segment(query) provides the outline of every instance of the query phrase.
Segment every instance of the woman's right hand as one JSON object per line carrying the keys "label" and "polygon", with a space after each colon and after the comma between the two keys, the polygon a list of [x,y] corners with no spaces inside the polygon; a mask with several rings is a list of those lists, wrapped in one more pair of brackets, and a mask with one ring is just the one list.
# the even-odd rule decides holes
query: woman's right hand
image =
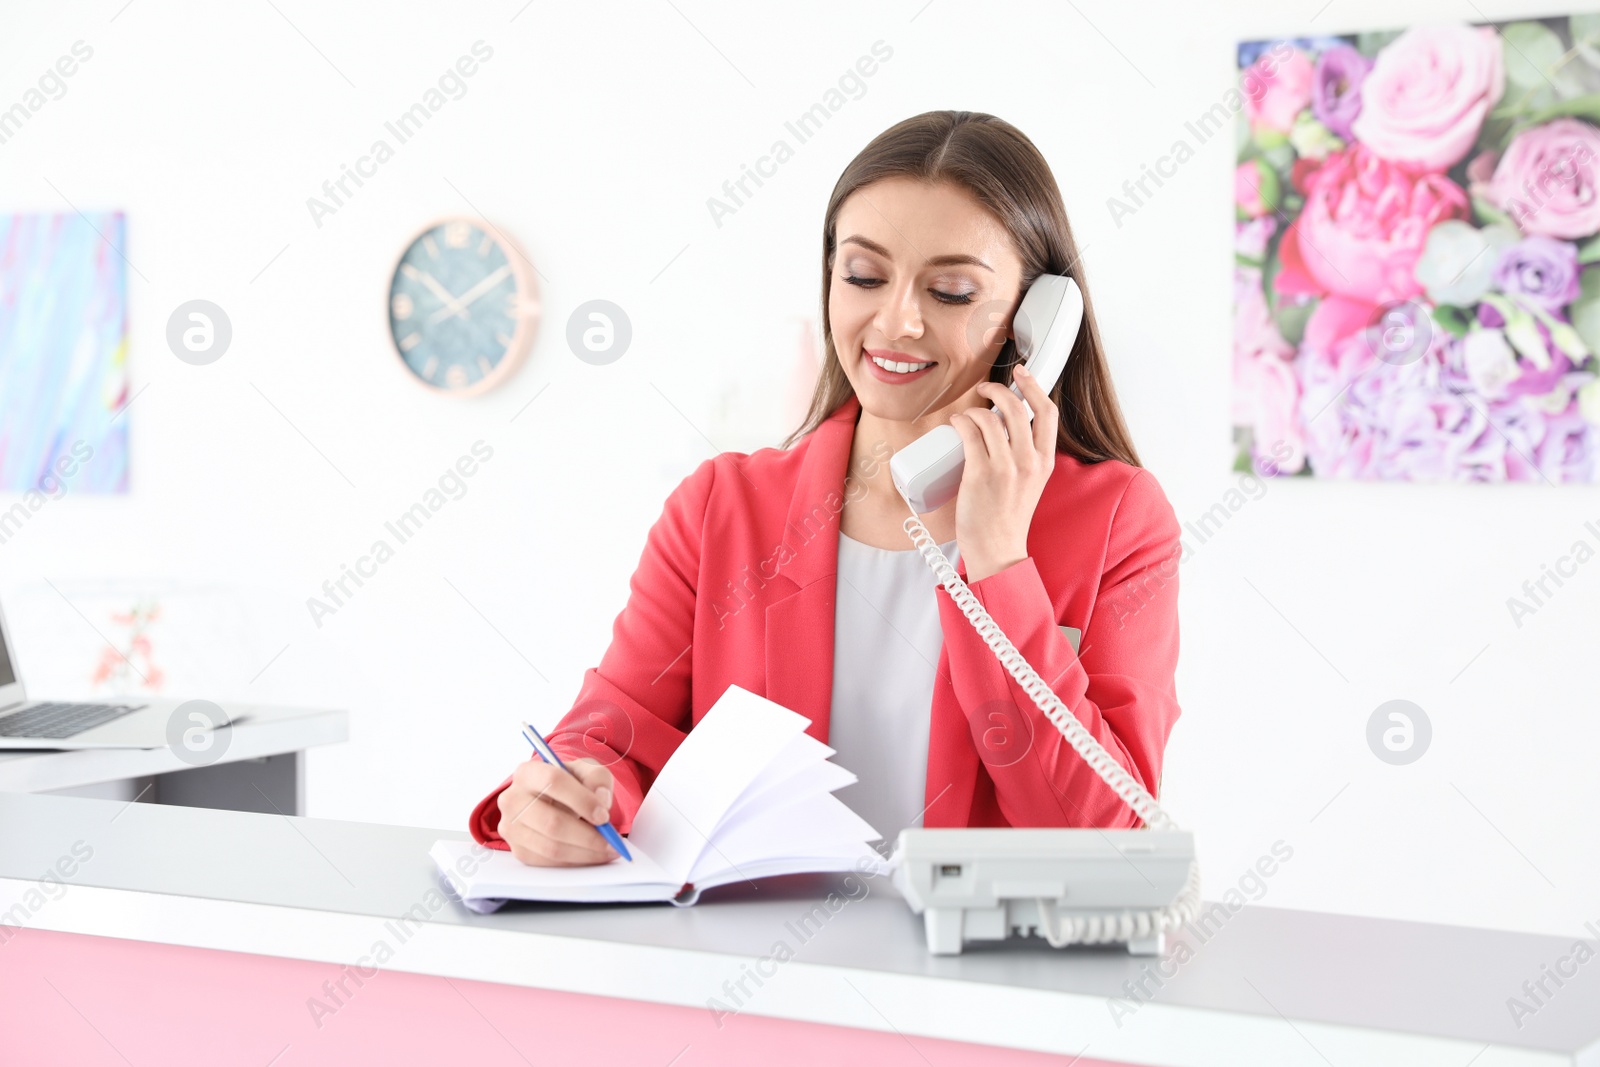
{"label": "woman's right hand", "polygon": [[498,805],[501,815],[498,831],[518,860],[532,866],[577,866],[607,863],[619,855],[594,828],[608,821],[613,792],[611,772],[592,758],[584,758],[566,763],[572,774],[533,758],[516,768],[509,785],[499,794]]}

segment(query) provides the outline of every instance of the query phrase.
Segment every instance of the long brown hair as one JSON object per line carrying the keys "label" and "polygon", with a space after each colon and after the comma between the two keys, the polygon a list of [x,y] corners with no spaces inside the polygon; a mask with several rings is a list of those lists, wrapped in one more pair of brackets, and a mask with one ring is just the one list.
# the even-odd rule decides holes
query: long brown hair
{"label": "long brown hair", "polygon": [[[836,220],[842,204],[855,190],[886,177],[912,177],[929,183],[950,182],[964,188],[1004,224],[1021,256],[1023,290],[1043,273],[1069,275],[1078,285],[1084,297],[1084,319],[1064,375],[1047,391],[1061,413],[1056,448],[1088,463],[1114,459],[1136,466],[1140,465],[1115,394],[1082,267],[1057,183],[1044,157],[1024,133],[990,114],[948,110],[928,112],[902,121],[876,137],[843,171],[828,202],[823,228],[822,323],[825,356],[804,422],[782,444],[787,449],[826,420],[854,391],[839,361],[832,336],[828,302],[836,245]],[[1008,338],[992,365],[989,380],[1010,385],[1012,367],[1018,360],[1014,341]]]}

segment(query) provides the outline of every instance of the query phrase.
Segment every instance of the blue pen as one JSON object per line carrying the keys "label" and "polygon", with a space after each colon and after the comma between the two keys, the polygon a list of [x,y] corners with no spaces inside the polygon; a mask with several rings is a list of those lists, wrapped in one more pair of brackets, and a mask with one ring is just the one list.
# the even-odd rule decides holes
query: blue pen
{"label": "blue pen", "polygon": [[[572,775],[570,770],[531,724],[522,722],[523,735],[529,742],[538,756],[544,761]],[[632,858],[621,836],[608,821],[595,827],[604,839],[627,861],[631,862]]]}

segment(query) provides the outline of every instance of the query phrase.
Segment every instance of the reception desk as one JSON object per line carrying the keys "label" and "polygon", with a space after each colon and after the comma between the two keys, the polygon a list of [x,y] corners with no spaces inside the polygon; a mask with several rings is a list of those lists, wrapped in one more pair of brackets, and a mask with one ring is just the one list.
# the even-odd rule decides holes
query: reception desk
{"label": "reception desk", "polygon": [[653,1064],[872,1062],[922,1064],[1371,1065],[1600,1065],[1600,964],[1581,966],[1518,1020],[1506,1003],[1572,953],[1573,939],[1255,907],[1214,910],[1211,928],[1178,933],[1160,960],[1109,949],[1052,950],[1037,942],[970,947],[961,957],[929,956],[920,924],[884,879],[791,878],[709,892],[696,907],[514,905],[494,915],[475,915],[446,893],[425,853],[447,831],[56,796],[0,794],[0,1062],[296,1064],[382,1062]]}

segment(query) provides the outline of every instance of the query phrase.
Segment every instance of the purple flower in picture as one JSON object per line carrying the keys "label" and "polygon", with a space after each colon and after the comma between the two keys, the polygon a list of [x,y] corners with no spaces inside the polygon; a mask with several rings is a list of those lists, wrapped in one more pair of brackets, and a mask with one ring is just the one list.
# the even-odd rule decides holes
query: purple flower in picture
{"label": "purple flower in picture", "polygon": [[1441,357],[1432,353],[1411,365],[1395,365],[1379,361],[1371,373],[1353,382],[1347,394],[1356,420],[1364,424],[1373,440],[1364,477],[1385,480],[1422,481],[1477,480],[1491,477],[1499,444],[1485,437],[1490,432],[1483,413],[1463,395],[1452,393],[1439,385]]}
{"label": "purple flower in picture", "polygon": [[1485,440],[1500,453],[1496,466],[1501,474],[1496,480],[1519,481],[1538,481],[1541,477],[1535,456],[1547,433],[1546,416],[1535,407],[1517,399],[1487,404],[1489,425],[1485,432]]}
{"label": "purple flower in picture", "polygon": [[1573,368],[1573,363],[1566,353],[1554,342],[1547,326],[1542,322],[1536,321],[1535,326],[1544,348],[1549,356],[1549,365],[1542,370],[1524,358],[1517,359],[1522,373],[1507,386],[1504,394],[1507,399],[1530,395],[1542,396],[1552,391]]}
{"label": "purple flower in picture", "polygon": [[1493,431],[1505,445],[1501,462],[1506,480],[1519,481],[1547,480],[1555,484],[1593,481],[1596,473],[1596,447],[1595,428],[1583,419],[1574,400],[1559,414],[1549,414],[1522,399],[1489,404],[1488,411]]}
{"label": "purple flower in picture", "polygon": [[1354,47],[1342,44],[1328,49],[1319,56],[1315,67],[1312,90],[1312,109],[1316,119],[1346,142],[1352,140],[1351,124],[1361,112],[1362,102],[1360,92],[1361,85],[1373,66],[1373,60],[1361,55]]}
{"label": "purple flower in picture", "polygon": [[1559,310],[1576,299],[1580,292],[1579,269],[1576,247],[1570,242],[1542,235],[1532,235],[1506,247],[1501,253],[1493,274],[1493,283],[1497,289],[1551,311]]}
{"label": "purple flower in picture", "polygon": [[1302,345],[1295,364],[1303,385],[1300,413],[1305,429],[1309,465],[1318,477],[1370,480],[1436,481],[1473,479],[1475,471],[1492,467],[1498,457],[1496,447],[1483,436],[1488,427],[1481,411],[1440,384],[1452,359],[1453,338],[1441,329],[1433,335],[1427,351],[1414,361],[1390,362],[1375,357],[1380,345],[1367,331],[1359,331],[1333,343],[1324,352]]}
{"label": "purple flower in picture", "polygon": [[1574,400],[1562,414],[1547,416],[1545,433],[1533,456],[1544,476],[1557,483],[1593,481],[1596,470],[1596,449],[1595,428],[1584,420],[1579,411],[1579,404]]}
{"label": "purple flower in picture", "polygon": [[[1307,462],[1317,477],[1330,478],[1415,481],[1523,481],[1584,482],[1596,479],[1600,446],[1595,427],[1585,422],[1574,399],[1559,416],[1545,413],[1530,394],[1492,401],[1477,393],[1465,368],[1461,342],[1440,330],[1420,359],[1402,363],[1375,358],[1373,340],[1358,331],[1321,351],[1302,346],[1294,363],[1303,387],[1299,413],[1306,430]],[[1566,371],[1560,387],[1571,389],[1592,376],[1572,371],[1564,356],[1555,355],[1552,362]]]}

